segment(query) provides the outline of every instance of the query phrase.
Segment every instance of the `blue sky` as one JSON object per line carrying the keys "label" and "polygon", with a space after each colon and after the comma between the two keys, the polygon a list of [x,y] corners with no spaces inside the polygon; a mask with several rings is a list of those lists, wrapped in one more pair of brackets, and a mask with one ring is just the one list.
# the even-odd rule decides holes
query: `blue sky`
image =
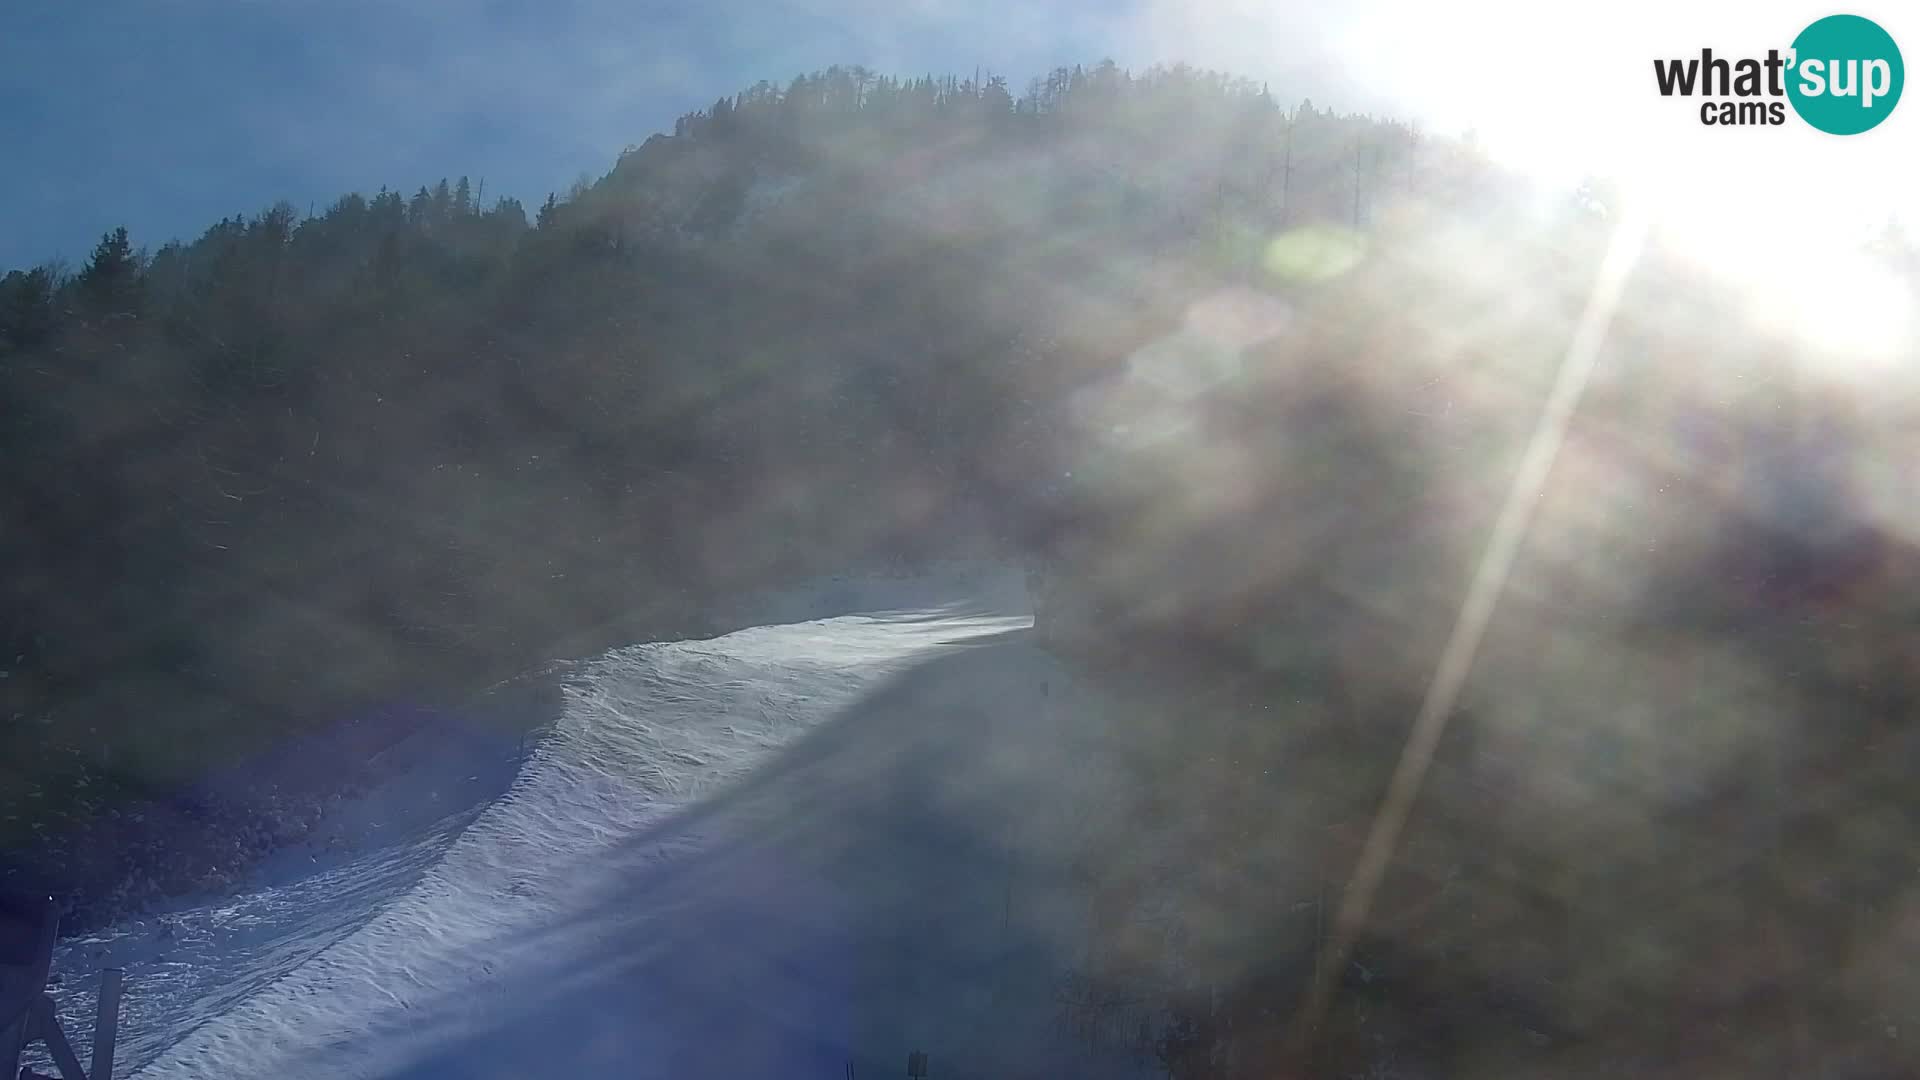
{"label": "blue sky", "polygon": [[[1910,152],[1920,101],[1871,138],[1840,145],[1808,131],[1710,133],[1651,93],[1648,57],[1710,44],[1782,44],[1817,11],[1796,0],[1624,0],[1588,10],[1516,0],[1042,0],[722,0],[678,4],[633,0],[0,0],[0,268],[62,257],[77,263],[102,231],[123,222],[146,247],[193,236],[223,215],[255,212],[278,199],[318,209],[348,190],[411,189],[462,173],[531,204],[583,174],[604,174],[622,148],[670,127],[675,117],[763,78],[777,82],[839,62],[900,74],[984,69],[1007,75],[1016,89],[1053,66],[1110,57],[1129,67],[1179,59],[1268,81],[1278,94],[1354,111],[1389,111],[1445,132],[1476,128],[1487,144],[1530,167],[1567,174],[1593,162],[1640,160],[1665,180],[1697,188],[1717,204],[1790,158],[1803,165],[1805,191],[1844,193],[1847,203],[1878,202],[1862,186],[1874,177],[1903,189],[1915,163]],[[1886,24],[1903,41],[1920,32],[1898,20]],[[1653,154],[1648,135],[1666,134],[1670,147]],[[1669,167],[1690,152],[1693,166]]]}
{"label": "blue sky", "polygon": [[605,172],[621,149],[671,126],[675,117],[763,78],[782,83],[802,71],[855,62],[893,73],[971,71],[976,64],[1007,75],[1016,86],[1058,64],[1112,58],[1130,64],[1186,55],[1152,27],[1165,13],[1136,0],[1071,0],[1067,3],[825,0],[676,4],[611,0],[5,0],[0,11],[0,123],[7,146],[0,180],[0,268],[61,256],[77,261],[103,230],[124,222],[149,247],[194,234],[225,214],[255,212],[279,198],[318,208],[348,190],[375,191],[382,183],[409,191],[444,175],[485,178],[487,191],[533,202],[581,175]]}

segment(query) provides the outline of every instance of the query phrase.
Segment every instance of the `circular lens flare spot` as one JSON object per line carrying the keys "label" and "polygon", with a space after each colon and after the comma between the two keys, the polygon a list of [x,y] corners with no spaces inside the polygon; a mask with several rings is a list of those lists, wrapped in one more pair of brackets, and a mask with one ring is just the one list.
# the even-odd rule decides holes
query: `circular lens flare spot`
{"label": "circular lens flare spot", "polygon": [[1364,259],[1366,251],[1365,239],[1360,233],[1337,226],[1321,224],[1301,227],[1282,234],[1269,243],[1263,261],[1268,274],[1286,282],[1309,283],[1330,280],[1350,272]]}

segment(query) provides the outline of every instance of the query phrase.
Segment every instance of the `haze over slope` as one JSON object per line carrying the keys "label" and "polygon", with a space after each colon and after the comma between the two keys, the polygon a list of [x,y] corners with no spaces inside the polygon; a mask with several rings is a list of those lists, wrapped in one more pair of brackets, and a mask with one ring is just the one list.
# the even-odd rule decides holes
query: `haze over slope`
{"label": "haze over slope", "polygon": [[[1083,940],[1081,901],[1063,867],[1090,823],[1081,807],[1102,755],[1099,711],[1079,703],[1069,678],[1028,644],[1016,574],[949,567],[926,578],[822,581],[753,601],[762,618],[794,618],[711,639],[619,648],[569,670],[564,712],[503,794],[465,805],[465,772],[496,767],[483,756],[433,755],[337,812],[328,829],[353,836],[345,851],[317,844],[321,869],[292,874],[306,849],[236,892],[82,936],[62,948],[63,1013],[84,1038],[93,970],[125,964],[131,988],[120,1058],[134,1076],[510,1076],[555,1069],[714,1076],[749,1070],[837,1074],[848,1059],[877,1071],[915,1045],[933,1051],[948,1076],[1099,1067],[1058,1025],[1054,989]],[[355,827],[376,818],[395,823],[383,833]]]}
{"label": "haze over slope", "polygon": [[[446,189],[353,198],[310,220],[280,209],[144,260],[111,236],[76,278],[8,277],[0,389],[9,410],[6,521],[3,597],[13,615],[7,762],[30,761],[52,836],[78,818],[121,837],[116,801],[344,713],[452,697],[544,659],[650,638],[692,638],[734,590],[832,565],[980,551],[1038,565],[1048,646],[1138,708],[1104,731],[1133,812],[1069,861],[1092,910],[1065,1003],[1090,1041],[1189,1077],[1270,1076],[1295,1061],[1287,1030],[1310,980],[1339,991],[1320,1043],[1331,1072],[1391,1053],[1430,1071],[1484,1075],[1910,1071],[1912,884],[1915,623],[1913,457],[1914,255],[1895,238],[1831,261],[1804,290],[1725,281],[1682,233],[1641,233],[1603,190],[1553,198],[1404,127],[1275,102],[1258,87],[1181,68],[1138,76],[1105,66],[1062,72],[1018,100],[998,81],[890,80],[842,69],[718,101],[535,217]],[[1398,756],[1506,506],[1523,506],[1492,613],[1391,874],[1352,957],[1328,952],[1323,914],[1349,879]],[[1577,340],[1594,366],[1576,409],[1545,408]],[[99,881],[52,859],[75,895]],[[1540,487],[1510,497],[1527,461]],[[1006,705],[983,674],[984,713]]]}
{"label": "haze over slope", "polygon": [[[0,286],[0,454],[0,580],[4,797],[37,804],[0,822],[16,835],[96,821],[90,842],[52,845],[60,865],[36,865],[76,901],[108,889],[119,851],[144,830],[106,815],[120,799],[168,794],[207,770],[344,718],[454,700],[541,661],[636,639],[686,636],[722,595],[817,569],[945,551],[1021,548],[1064,471],[1055,460],[1079,388],[1174,321],[1190,294],[1255,266],[1267,234],[1314,220],[1366,218],[1391,192],[1458,189],[1457,158],[1395,126],[1276,103],[1257,87],[1185,68],[1136,75],[1106,65],[1056,72],[1017,103],[1000,80],[893,79],[845,68],[747,89],[622,157],[609,174],[534,213],[462,181],[415,193],[350,194],[311,218],[282,205],[149,253],[110,235],[79,272],[15,271]],[[257,845],[245,836],[180,864],[143,865],[132,895],[182,888]],[[87,850],[108,852],[104,866],[73,862]]]}

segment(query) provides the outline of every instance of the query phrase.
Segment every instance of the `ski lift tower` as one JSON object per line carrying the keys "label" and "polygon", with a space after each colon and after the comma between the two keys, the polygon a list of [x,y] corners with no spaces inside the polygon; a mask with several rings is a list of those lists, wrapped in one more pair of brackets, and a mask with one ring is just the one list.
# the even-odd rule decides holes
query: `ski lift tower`
{"label": "ski lift tower", "polygon": [[19,1056],[31,1042],[44,1042],[63,1080],[111,1080],[123,972],[111,968],[103,971],[93,1042],[90,1070],[82,1068],[57,1017],[53,1000],[46,992],[58,927],[58,908],[49,897],[34,894],[0,893],[0,1066],[4,1080],[28,1080],[38,1075],[19,1067]]}

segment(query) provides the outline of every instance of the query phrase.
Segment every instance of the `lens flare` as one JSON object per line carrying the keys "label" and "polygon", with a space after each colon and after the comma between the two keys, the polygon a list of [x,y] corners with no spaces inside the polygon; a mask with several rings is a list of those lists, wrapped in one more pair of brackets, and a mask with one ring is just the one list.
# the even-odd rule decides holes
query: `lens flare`
{"label": "lens flare", "polygon": [[1291,230],[1276,237],[1268,245],[1264,259],[1265,270],[1278,282],[1305,284],[1326,281],[1342,276],[1358,266],[1366,255],[1365,238],[1359,233],[1334,225],[1317,224]]}

